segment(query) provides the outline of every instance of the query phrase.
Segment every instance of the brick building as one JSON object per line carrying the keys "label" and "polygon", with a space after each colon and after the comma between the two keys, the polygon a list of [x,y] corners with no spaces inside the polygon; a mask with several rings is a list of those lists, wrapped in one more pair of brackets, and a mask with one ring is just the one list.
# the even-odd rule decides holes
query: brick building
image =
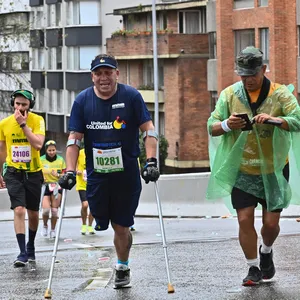
{"label": "brick building", "polygon": [[[167,3],[156,4],[157,18],[158,71],[160,133],[164,135],[169,142],[168,157],[165,162],[168,167],[172,168],[172,172],[188,172],[205,169],[209,166],[206,123],[210,113],[210,94],[207,89],[207,63],[209,56],[208,34],[206,28],[206,1],[175,1]],[[154,112],[153,67],[152,12],[151,5],[140,5],[135,7],[114,10],[113,14],[123,16],[124,30],[117,31],[113,34],[111,39],[107,39],[107,52],[115,56],[119,60],[120,82],[132,85],[141,92],[150,111]]]}
{"label": "brick building", "polygon": [[227,86],[239,80],[235,70],[235,64],[234,59],[240,50],[249,45],[253,45],[260,48],[264,53],[264,61],[268,66],[266,76],[273,81],[284,84],[292,83],[295,87],[295,94],[299,93],[299,80],[300,76],[297,75],[297,61],[299,60],[298,47],[298,29],[300,22],[300,1],[290,0],[209,0],[207,4],[207,25],[210,43],[210,48],[215,49],[211,53],[210,59],[208,62],[208,88],[211,93],[213,106],[218,93]]}

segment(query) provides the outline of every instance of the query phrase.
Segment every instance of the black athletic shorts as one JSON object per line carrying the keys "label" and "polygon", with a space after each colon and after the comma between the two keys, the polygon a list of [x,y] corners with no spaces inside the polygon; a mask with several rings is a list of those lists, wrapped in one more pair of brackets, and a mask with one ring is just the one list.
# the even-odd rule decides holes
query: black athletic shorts
{"label": "black athletic shorts", "polygon": [[11,167],[7,167],[7,170],[4,176],[4,179],[11,203],[11,209],[14,209],[19,206],[25,207],[30,210],[39,211],[42,184],[44,180],[42,171],[32,172],[26,172],[23,170],[19,170],[15,168]]}
{"label": "black athletic shorts", "polygon": [[81,202],[87,201],[86,190],[78,190],[78,191],[80,198]]}
{"label": "black athletic shorts", "polygon": [[[257,207],[258,203],[259,203],[265,208],[267,208],[267,205],[265,199],[262,199],[255,196],[251,194],[247,193],[242,190],[235,187],[233,187],[231,195],[231,199],[232,205],[234,209],[239,209],[253,206]],[[286,164],[283,170],[283,175],[288,182],[289,178],[289,164]],[[281,212],[282,210],[283,209],[279,209],[272,211],[273,212]],[[252,175],[255,176],[257,175]]]}
{"label": "black athletic shorts", "polygon": [[[44,191],[44,196],[49,196],[53,195],[53,191],[51,191],[49,190],[49,186],[50,185],[46,184],[45,193]],[[58,191],[59,194],[62,194],[62,190],[61,187]]]}

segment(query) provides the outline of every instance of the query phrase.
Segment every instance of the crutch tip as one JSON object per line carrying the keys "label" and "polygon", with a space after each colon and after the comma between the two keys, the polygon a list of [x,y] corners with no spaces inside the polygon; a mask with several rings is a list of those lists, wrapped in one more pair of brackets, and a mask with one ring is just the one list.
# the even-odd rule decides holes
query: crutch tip
{"label": "crutch tip", "polygon": [[172,284],[169,283],[168,286],[168,293],[174,293],[175,291],[175,290]]}
{"label": "crutch tip", "polygon": [[52,298],[52,294],[50,289],[47,288],[44,295],[44,299],[51,299]]}

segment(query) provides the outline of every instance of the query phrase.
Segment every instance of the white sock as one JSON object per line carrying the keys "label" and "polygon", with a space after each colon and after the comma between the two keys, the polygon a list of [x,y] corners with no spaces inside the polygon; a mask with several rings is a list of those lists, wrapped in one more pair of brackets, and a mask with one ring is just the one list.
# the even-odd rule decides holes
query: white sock
{"label": "white sock", "polygon": [[253,266],[258,267],[259,265],[259,263],[258,258],[254,258],[256,259],[246,259],[248,266],[251,267]]}
{"label": "white sock", "polygon": [[262,253],[266,253],[264,254],[271,253],[272,249],[272,246],[266,246],[262,240],[261,254]]}

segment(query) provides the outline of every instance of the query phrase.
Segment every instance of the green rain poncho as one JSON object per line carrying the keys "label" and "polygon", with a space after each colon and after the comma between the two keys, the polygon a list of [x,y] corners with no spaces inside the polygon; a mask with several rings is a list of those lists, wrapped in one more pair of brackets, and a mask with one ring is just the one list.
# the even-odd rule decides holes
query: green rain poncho
{"label": "green rain poncho", "polygon": [[288,161],[290,168],[290,180],[297,180],[295,186],[300,185],[300,179],[298,170],[300,170],[300,109],[297,100],[285,85],[278,85],[274,92],[266,98],[257,110],[257,114],[265,113],[275,117],[279,117],[286,120],[289,126],[289,132],[271,125],[261,124],[254,124],[251,131],[234,130],[217,137],[211,137],[213,124],[229,118],[232,113],[247,113],[251,120],[253,116],[242,82],[240,81],[222,91],[215,108],[208,121],[210,163],[211,167],[211,174],[207,191],[207,199],[213,200],[229,196],[234,186],[259,198],[265,199],[268,211],[285,208],[291,203],[300,205],[300,198],[297,193],[285,179],[282,170]]}

